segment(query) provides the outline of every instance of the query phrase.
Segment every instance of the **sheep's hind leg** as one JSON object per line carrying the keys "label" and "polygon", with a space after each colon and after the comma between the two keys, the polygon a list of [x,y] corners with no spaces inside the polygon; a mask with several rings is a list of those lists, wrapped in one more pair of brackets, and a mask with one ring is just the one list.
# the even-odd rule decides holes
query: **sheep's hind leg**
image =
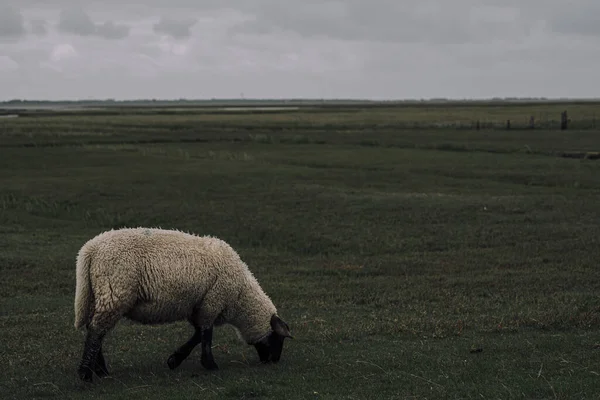
{"label": "sheep's hind leg", "polygon": [[101,346],[98,352],[95,365],[94,370],[97,376],[101,378],[109,375],[109,373],[103,354],[102,350],[102,346]]}
{"label": "sheep's hind leg", "polygon": [[202,331],[198,328],[194,328],[196,329],[194,334],[186,343],[181,346],[168,358],[167,363],[170,369],[172,370],[176,368],[189,356],[192,351],[197,345],[201,343],[202,339]]}
{"label": "sheep's hind leg", "polygon": [[135,298],[131,296],[124,295],[117,297],[115,291],[111,289],[112,290],[104,293],[110,293],[110,302],[106,301],[101,302],[97,301],[94,314],[91,321],[87,327],[87,331],[82,358],[78,370],[79,378],[85,382],[92,382],[93,373],[95,372],[100,376],[104,376],[108,374],[104,357],[102,353],[102,343],[105,336],[117,323],[134,302]]}
{"label": "sheep's hind leg", "polygon": [[[78,370],[79,378],[85,382],[92,382],[93,371],[96,367],[98,358],[101,353],[101,349],[102,341],[106,333],[104,332],[88,328],[88,330],[85,341],[83,355]],[[104,361],[103,355],[102,360]]]}
{"label": "sheep's hind leg", "polygon": [[[85,381],[90,382],[92,381],[92,374],[91,369],[99,377],[101,378],[109,375],[108,369],[102,351],[102,336],[95,336],[99,339],[94,340],[94,334],[88,331],[88,335],[84,347],[84,354],[83,359],[80,365],[79,374],[80,378]],[[95,343],[100,343],[95,358],[93,354],[96,345]]]}

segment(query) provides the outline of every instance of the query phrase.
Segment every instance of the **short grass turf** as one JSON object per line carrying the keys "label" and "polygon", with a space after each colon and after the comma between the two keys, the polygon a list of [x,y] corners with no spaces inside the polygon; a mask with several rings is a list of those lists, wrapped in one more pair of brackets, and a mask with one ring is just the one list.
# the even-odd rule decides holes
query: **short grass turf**
{"label": "short grass turf", "polygon": [[[172,115],[146,114],[33,116],[0,121],[0,399],[58,398],[63,399],[321,398],[342,399],[595,398],[600,392],[600,205],[600,161],[561,157],[562,151],[600,151],[600,131],[586,130],[562,132],[555,130],[487,131],[408,128],[372,122],[394,119],[394,110],[359,110],[365,118],[344,119],[337,109],[270,115]],[[76,252],[86,240],[105,230],[124,226],[157,226],[219,236],[238,249],[297,337],[286,342],[280,364],[261,366],[253,348],[240,343],[230,327],[215,330],[213,351],[220,370],[212,373],[201,368],[199,347],[177,370],[169,371],[165,360],[193,332],[186,323],[149,327],[122,321],[105,341],[105,354],[112,376],[84,386],[76,377],[84,336],[72,327]]]}

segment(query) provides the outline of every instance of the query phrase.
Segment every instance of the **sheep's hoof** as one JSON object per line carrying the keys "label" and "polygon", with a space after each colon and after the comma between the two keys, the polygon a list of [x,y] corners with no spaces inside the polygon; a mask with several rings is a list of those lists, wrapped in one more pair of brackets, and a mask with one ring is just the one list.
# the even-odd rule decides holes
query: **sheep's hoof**
{"label": "sheep's hoof", "polygon": [[95,371],[96,375],[100,378],[103,378],[110,375],[110,373],[106,370],[102,368],[99,367],[95,369]]}
{"label": "sheep's hoof", "polygon": [[210,359],[202,358],[201,361],[201,365],[208,370],[218,370],[219,368],[214,359]]}
{"label": "sheep's hoof", "polygon": [[93,373],[91,369],[86,367],[83,367],[78,369],[78,375],[80,379],[84,382],[88,383],[92,383],[93,381]]}
{"label": "sheep's hoof", "polygon": [[183,359],[179,357],[175,354],[173,354],[168,358],[167,363],[170,369],[172,370],[176,368],[180,365],[183,360]]}

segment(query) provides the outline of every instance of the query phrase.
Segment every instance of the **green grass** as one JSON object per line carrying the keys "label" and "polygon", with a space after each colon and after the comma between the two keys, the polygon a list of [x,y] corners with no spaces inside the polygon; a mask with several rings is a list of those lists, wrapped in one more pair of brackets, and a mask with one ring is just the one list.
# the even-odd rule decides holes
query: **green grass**
{"label": "green grass", "polygon": [[[593,398],[600,390],[600,207],[600,161],[561,157],[567,151],[600,152],[600,132],[592,129],[513,131],[409,128],[446,111],[423,109],[401,124],[395,108],[355,109],[352,117],[337,109],[304,110],[300,113],[254,114],[119,115],[50,115],[0,120],[0,362],[0,399],[89,398],[117,399],[152,398],[333,398],[337,399],[476,398]],[[219,372],[208,372],[201,367],[199,347],[175,372],[166,367],[167,357],[192,334],[186,323],[149,327],[122,321],[106,340],[105,353],[112,376],[87,387],[77,381],[76,372],[84,337],[72,327],[76,252],[86,240],[102,231],[123,226],[158,226],[220,236],[239,250],[297,337],[287,342],[279,365],[260,366],[254,349],[239,343],[231,328],[216,329],[213,345]],[[480,113],[530,113],[509,106],[502,110],[480,108]]]}

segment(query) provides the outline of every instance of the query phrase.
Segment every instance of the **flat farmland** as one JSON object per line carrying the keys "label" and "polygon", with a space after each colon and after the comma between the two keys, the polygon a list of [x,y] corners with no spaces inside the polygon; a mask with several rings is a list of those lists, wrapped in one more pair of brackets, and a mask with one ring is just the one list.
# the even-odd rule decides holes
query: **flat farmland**
{"label": "flat farmland", "polygon": [[[14,111],[19,117],[0,119],[0,361],[0,399],[48,398],[65,399],[228,398],[345,399],[594,398],[600,391],[600,179],[600,131],[595,120],[600,104],[520,105],[306,106],[290,109],[221,110],[196,107],[119,107],[70,110]],[[76,253],[85,241],[103,231],[126,226],[152,226],[217,236],[234,245],[272,299],[296,338],[286,342],[280,364],[260,366],[255,349],[240,342],[230,327],[214,329],[213,350],[219,371],[202,369],[199,346],[177,370],[167,368],[166,358],[193,333],[187,323],[145,327],[123,319],[105,340],[104,351],[111,375],[87,386],[77,380],[76,369],[82,354],[84,335],[73,328]],[[571,124],[567,131],[558,130],[561,111],[568,110]],[[528,130],[531,115],[540,124]],[[504,129],[509,118],[513,129]]]}

